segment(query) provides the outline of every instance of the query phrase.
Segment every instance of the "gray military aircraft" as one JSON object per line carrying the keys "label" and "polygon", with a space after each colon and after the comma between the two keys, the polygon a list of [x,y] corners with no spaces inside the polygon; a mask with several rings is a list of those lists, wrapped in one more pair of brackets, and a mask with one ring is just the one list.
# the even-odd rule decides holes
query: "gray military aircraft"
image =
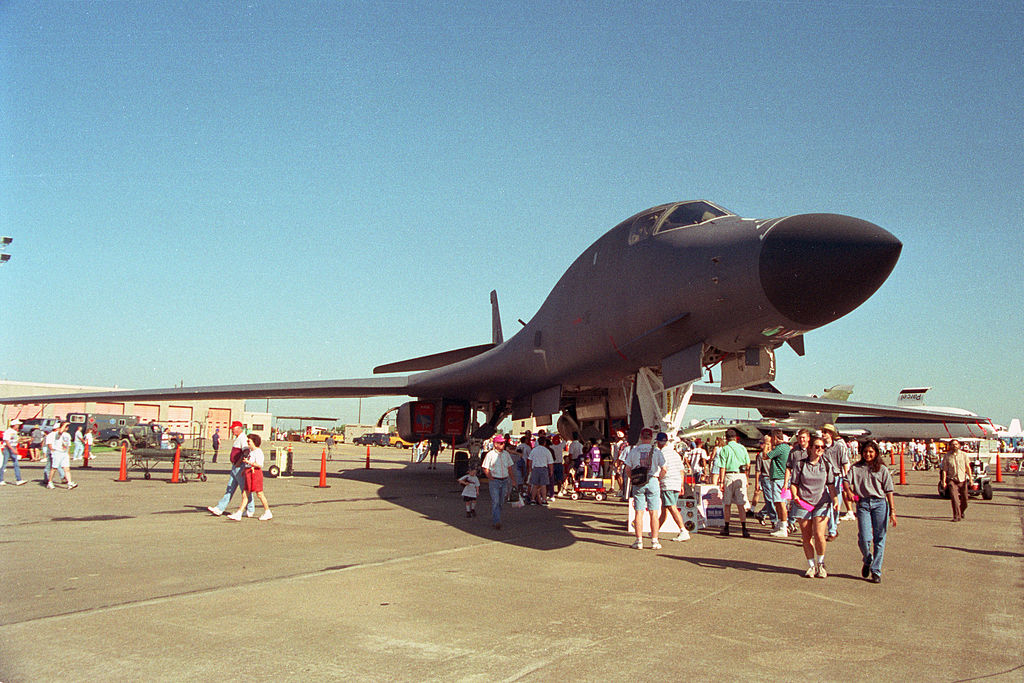
{"label": "gray military aircraft", "polygon": [[[762,417],[758,419],[702,420],[679,431],[678,436],[689,439],[701,438],[705,442],[711,442],[720,437],[725,437],[728,429],[733,429],[738,432],[744,445],[753,446],[775,429],[783,430],[788,435],[804,428],[812,430],[821,429],[825,424],[835,422],[837,414],[818,411],[802,411],[792,412],[763,409]],[[852,385],[836,385],[822,391],[821,398],[836,401],[846,401],[853,391]],[[751,389],[777,394],[782,393],[770,384],[765,384]]]}
{"label": "gray military aircraft", "polygon": [[[629,400],[623,390],[643,367],[659,372],[665,388],[695,382],[719,363],[731,386],[748,386],[774,378],[774,350],[786,342],[803,356],[803,335],[854,310],[880,287],[896,264],[903,244],[889,232],[867,221],[836,214],[803,214],[764,220],[743,218],[708,201],[684,201],[653,207],[628,218],[599,238],[570,265],[533,318],[509,340],[503,339],[496,297],[492,291],[492,342],[376,367],[374,374],[415,373],[397,377],[191,387],[6,398],[1,403],[57,403],[86,401],[242,398],[324,398],[387,395],[416,397],[399,408],[398,425],[401,438],[412,441],[433,436],[464,437],[471,429],[473,411],[483,412],[487,421],[474,435],[486,439],[505,416],[520,418],[564,413],[575,420],[628,418],[634,435],[644,422],[635,395]],[[844,402],[693,384],[689,403],[713,406],[954,420],[948,413],[934,415],[928,410]]]}

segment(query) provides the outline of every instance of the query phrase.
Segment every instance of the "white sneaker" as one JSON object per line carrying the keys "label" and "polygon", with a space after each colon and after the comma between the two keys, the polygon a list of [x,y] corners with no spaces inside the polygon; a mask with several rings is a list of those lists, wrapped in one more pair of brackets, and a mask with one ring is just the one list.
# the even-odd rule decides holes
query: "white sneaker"
{"label": "white sneaker", "polygon": [[689,532],[684,528],[676,537],[672,538],[673,541],[686,541],[690,540],[690,536]]}
{"label": "white sneaker", "polygon": [[271,511],[267,510],[259,517],[259,521],[265,521],[269,520],[273,518]]}
{"label": "white sneaker", "polygon": [[816,577],[821,579],[827,578],[827,572],[824,563],[818,565]]}
{"label": "white sneaker", "polygon": [[659,541],[656,540],[652,542],[652,544],[651,548],[655,550],[662,549],[662,546]]}
{"label": "white sneaker", "polygon": [[805,575],[806,578],[814,578],[817,573],[817,567],[811,566],[806,570]]}
{"label": "white sneaker", "polygon": [[70,490],[75,488],[79,485],[75,482],[69,482],[67,485],[67,489]]}
{"label": "white sneaker", "polygon": [[639,540],[634,541],[634,542],[631,546],[632,549],[643,549],[643,545],[642,540],[637,539]]}
{"label": "white sneaker", "polygon": [[241,512],[239,511],[226,516],[228,517],[226,518],[236,521],[240,521],[241,519]]}
{"label": "white sneaker", "polygon": [[245,516],[249,518],[252,518],[254,515],[254,513],[248,511],[248,510],[245,512]]}
{"label": "white sneaker", "polygon": [[50,489],[54,489],[55,487],[52,482],[53,481],[51,481],[47,483],[46,488]]}
{"label": "white sneaker", "polygon": [[220,516],[223,515],[223,510],[213,506],[207,508],[210,513],[216,516]]}
{"label": "white sneaker", "polygon": [[21,486],[27,483],[27,481],[25,480],[19,480],[14,484],[17,486]]}
{"label": "white sneaker", "polygon": [[788,529],[784,526],[774,531],[770,532],[770,536],[778,538],[787,538],[789,535]]}
{"label": "white sneaker", "polygon": [[847,511],[840,519],[844,521],[856,521],[856,515],[851,511]]}
{"label": "white sneaker", "polygon": [[6,486],[7,484],[7,482],[5,481],[0,481],[0,486]]}

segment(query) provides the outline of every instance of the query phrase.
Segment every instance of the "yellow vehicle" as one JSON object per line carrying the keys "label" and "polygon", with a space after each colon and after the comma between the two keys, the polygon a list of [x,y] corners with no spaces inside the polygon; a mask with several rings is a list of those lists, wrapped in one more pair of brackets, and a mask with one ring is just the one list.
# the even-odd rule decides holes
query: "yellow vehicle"
{"label": "yellow vehicle", "polygon": [[307,443],[324,443],[329,436],[334,436],[334,443],[339,444],[344,442],[344,435],[342,434],[326,430],[314,429],[309,429],[303,436],[302,440]]}
{"label": "yellow vehicle", "polygon": [[404,449],[413,447],[415,445],[413,443],[406,441],[396,434],[392,434],[390,437],[390,446]]}

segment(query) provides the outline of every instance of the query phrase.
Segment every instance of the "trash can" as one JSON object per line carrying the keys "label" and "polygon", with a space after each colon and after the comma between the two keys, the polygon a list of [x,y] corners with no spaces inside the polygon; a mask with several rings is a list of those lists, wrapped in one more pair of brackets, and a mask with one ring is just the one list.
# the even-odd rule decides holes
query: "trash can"
{"label": "trash can", "polygon": [[469,453],[466,451],[456,451],[454,458],[454,467],[455,479],[457,480],[468,473],[469,465]]}

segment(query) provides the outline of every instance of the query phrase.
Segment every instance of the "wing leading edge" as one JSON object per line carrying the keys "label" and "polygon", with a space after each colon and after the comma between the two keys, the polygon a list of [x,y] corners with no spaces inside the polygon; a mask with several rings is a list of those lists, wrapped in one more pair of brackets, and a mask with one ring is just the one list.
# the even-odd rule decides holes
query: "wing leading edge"
{"label": "wing leading edge", "polygon": [[[0,404],[8,405],[73,403],[87,401],[207,400],[213,399],[316,398],[352,398],[376,396],[410,396],[409,376],[398,377],[330,380],[252,384],[223,385],[27,396],[0,398]],[[966,423],[989,422],[986,418],[970,415],[952,414],[933,410],[869,404],[745,390],[723,391],[716,387],[695,384],[690,404],[730,408],[769,409],[791,411],[804,411],[850,415],[866,415],[916,419],[935,422]]]}
{"label": "wing leading edge", "polygon": [[908,418],[926,421],[958,423],[973,423],[990,421],[975,415],[950,414],[940,411],[851,402],[836,400],[744,390],[722,391],[718,388],[695,384],[693,394],[690,400],[691,404],[721,407],[759,409],[763,408],[793,412],[802,411],[848,415],[864,415]]}
{"label": "wing leading edge", "polygon": [[408,395],[408,377],[403,377],[351,379],[251,384],[206,386],[137,390],[111,391],[83,393],[28,396],[0,398],[0,404],[10,405],[33,404],[70,403],[88,401],[200,400],[223,399],[301,398],[353,398],[390,395],[397,396]]}

